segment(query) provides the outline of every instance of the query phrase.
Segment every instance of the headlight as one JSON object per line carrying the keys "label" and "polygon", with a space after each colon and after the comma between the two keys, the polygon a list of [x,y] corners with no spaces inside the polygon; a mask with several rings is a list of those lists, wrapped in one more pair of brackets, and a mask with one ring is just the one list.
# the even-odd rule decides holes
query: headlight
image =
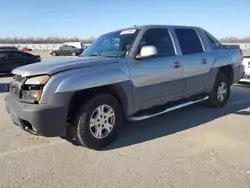
{"label": "headlight", "polygon": [[43,76],[33,77],[26,80],[25,85],[44,85],[49,81],[50,77],[51,76],[45,75]]}
{"label": "headlight", "polygon": [[22,98],[26,100],[30,100],[39,101],[41,97],[42,91],[43,90],[23,90],[22,93]]}
{"label": "headlight", "polygon": [[45,75],[41,76],[39,76],[30,78],[26,80],[22,91],[22,99],[27,100],[39,101],[41,97],[44,85],[49,81],[50,77],[51,76]]}

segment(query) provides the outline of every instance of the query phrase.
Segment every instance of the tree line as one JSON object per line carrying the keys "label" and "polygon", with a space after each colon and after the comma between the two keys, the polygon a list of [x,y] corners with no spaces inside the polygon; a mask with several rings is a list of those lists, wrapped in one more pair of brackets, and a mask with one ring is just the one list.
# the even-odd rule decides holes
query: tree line
{"label": "tree line", "polygon": [[[53,37],[49,36],[51,37],[25,37],[27,38],[21,37],[9,37],[1,38],[0,36],[0,44],[60,44],[66,42],[83,42],[87,44],[92,43],[95,39],[95,37],[91,37],[86,39],[82,39],[77,37],[67,37],[69,38],[63,37]],[[233,37],[225,37],[227,38],[222,38],[220,41],[224,43],[250,43],[250,37],[241,38]]]}
{"label": "tree line", "polygon": [[223,38],[222,37],[221,42],[226,43],[250,43],[250,37],[241,38],[235,37],[225,37],[227,38]]}
{"label": "tree line", "polygon": [[86,44],[92,43],[95,39],[94,37],[86,38],[88,39],[83,39],[76,37],[39,37],[8,37],[2,38],[0,36],[0,44],[60,44],[66,42],[83,42]]}

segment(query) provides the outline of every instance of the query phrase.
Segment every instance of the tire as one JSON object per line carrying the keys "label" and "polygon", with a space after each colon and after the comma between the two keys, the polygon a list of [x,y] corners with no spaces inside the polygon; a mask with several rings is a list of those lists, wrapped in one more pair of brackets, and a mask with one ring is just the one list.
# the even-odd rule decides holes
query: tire
{"label": "tire", "polygon": [[72,52],[72,56],[76,56],[77,55],[76,52]]}
{"label": "tire", "polygon": [[[79,107],[75,116],[73,116],[72,124],[71,126],[75,136],[75,140],[81,145],[88,148],[96,150],[100,150],[114,140],[117,136],[122,123],[122,113],[121,108],[117,100],[113,96],[106,94],[102,94],[94,97],[89,100]],[[104,113],[99,113],[100,111],[104,111],[108,109],[110,106],[111,110]],[[90,121],[94,122],[91,127]],[[112,123],[114,127],[110,128],[110,126]],[[100,110],[101,105],[104,110]],[[110,112],[111,115],[108,115],[108,112]],[[110,133],[108,130],[111,129]],[[104,114],[103,116],[99,114]],[[104,119],[110,117],[109,119]],[[110,111],[113,110],[113,113]],[[108,122],[109,124],[105,123]],[[106,113],[107,117],[105,115]]]}
{"label": "tire", "polygon": [[56,52],[52,52],[51,55],[53,56],[57,56]]}
{"label": "tire", "polygon": [[[229,80],[224,73],[219,73],[216,79],[213,89],[209,95],[208,105],[215,108],[222,108],[227,102],[230,96],[230,85]],[[221,87],[222,88],[224,88],[222,93]],[[219,96],[219,92],[221,93]],[[222,98],[220,97],[223,96]]]}

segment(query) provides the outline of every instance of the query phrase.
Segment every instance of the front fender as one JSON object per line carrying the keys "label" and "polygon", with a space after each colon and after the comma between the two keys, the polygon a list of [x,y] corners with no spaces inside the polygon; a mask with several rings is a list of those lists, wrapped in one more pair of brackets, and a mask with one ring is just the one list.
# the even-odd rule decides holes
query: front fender
{"label": "front fender", "polygon": [[58,86],[55,92],[55,93],[59,93],[66,92],[82,90],[96,87],[101,86],[103,86],[117,83],[127,81],[129,80],[129,76],[124,72],[120,70],[116,70],[115,69],[111,70],[105,70],[96,72],[92,72],[86,73],[86,72],[79,74],[73,75],[63,80],[62,81]]}

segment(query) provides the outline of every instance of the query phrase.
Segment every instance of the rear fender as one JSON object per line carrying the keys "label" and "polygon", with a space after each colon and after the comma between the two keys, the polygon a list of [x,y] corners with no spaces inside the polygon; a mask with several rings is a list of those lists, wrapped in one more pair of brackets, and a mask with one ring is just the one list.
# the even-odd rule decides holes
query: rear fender
{"label": "rear fender", "polygon": [[212,68],[217,68],[229,65],[232,65],[232,62],[238,61],[237,60],[232,58],[228,56],[222,56],[220,57],[215,58],[215,59],[212,65]]}

